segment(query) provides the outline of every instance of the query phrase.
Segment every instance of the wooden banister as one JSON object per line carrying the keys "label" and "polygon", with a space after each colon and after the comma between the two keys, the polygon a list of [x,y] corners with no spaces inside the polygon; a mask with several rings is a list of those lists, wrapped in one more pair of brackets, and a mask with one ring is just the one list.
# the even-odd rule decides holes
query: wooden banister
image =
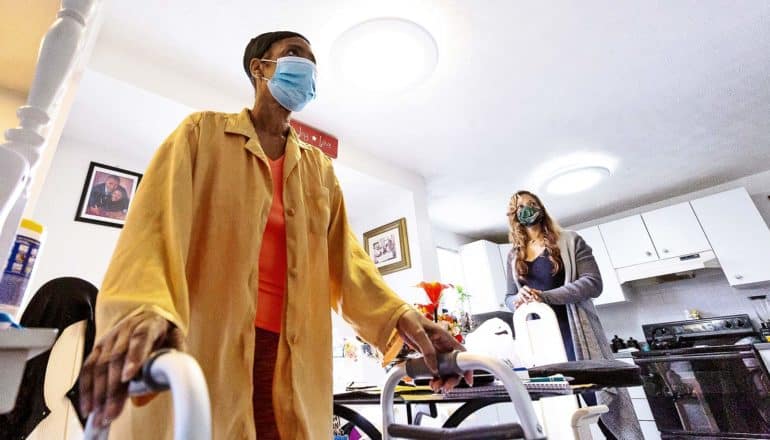
{"label": "wooden banister", "polygon": [[44,150],[55,147],[47,137],[53,119],[67,116],[58,113],[61,98],[72,85],[71,79],[76,66],[82,62],[83,52],[89,37],[98,30],[94,23],[95,11],[100,8],[102,0],[63,0],[56,19],[42,40],[35,73],[25,105],[18,109],[19,126],[5,131],[6,143],[0,145],[0,265],[4,266],[29,197],[29,189]]}

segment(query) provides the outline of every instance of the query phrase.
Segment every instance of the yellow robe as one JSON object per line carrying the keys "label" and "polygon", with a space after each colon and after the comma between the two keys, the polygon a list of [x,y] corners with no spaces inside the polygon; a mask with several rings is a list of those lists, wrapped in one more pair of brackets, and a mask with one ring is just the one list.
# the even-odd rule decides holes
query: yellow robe
{"label": "yellow robe", "polygon": [[[254,327],[260,246],[272,198],[270,169],[246,108],[239,114],[204,112],[188,116],[160,147],[142,180],[97,300],[97,337],[103,335],[119,321],[142,310],[153,310],[176,325],[186,336],[187,350],[199,361],[209,386],[215,439],[255,439],[252,403],[252,368],[255,354]],[[288,285],[274,378],[275,411],[282,439],[331,439],[332,399],[332,336],[330,309],[340,313],[362,337],[390,358],[402,343],[394,330],[399,317],[410,308],[385,284],[349,226],[341,191],[330,160],[319,150],[302,143],[292,130],[286,143],[283,198],[286,218]],[[173,419],[168,392],[142,407],[129,406],[113,424],[111,438],[125,439],[171,438]]]}

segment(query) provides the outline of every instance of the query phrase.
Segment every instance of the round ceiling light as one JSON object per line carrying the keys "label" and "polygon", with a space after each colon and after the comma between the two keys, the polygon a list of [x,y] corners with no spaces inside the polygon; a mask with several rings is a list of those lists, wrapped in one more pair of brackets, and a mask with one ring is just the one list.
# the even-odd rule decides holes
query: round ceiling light
{"label": "round ceiling light", "polygon": [[426,80],[435,70],[438,60],[438,50],[435,40],[426,29],[414,22],[398,18],[377,18],[357,24],[341,34],[332,47],[332,62],[336,71],[335,76],[343,84],[352,86],[360,90],[389,93],[406,90]]}
{"label": "round ceiling light", "polygon": [[546,192],[556,195],[572,194],[586,190],[596,185],[602,180],[611,174],[609,168],[598,166],[589,166],[563,171],[553,176],[546,182],[545,186]]}

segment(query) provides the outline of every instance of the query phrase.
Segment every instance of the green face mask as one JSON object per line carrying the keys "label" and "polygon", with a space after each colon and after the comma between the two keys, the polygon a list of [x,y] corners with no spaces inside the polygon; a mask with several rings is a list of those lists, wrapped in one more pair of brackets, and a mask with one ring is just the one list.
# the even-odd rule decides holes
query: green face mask
{"label": "green face mask", "polygon": [[542,210],[537,207],[526,206],[526,205],[520,208],[517,213],[517,219],[522,226],[528,227],[536,224],[540,222],[542,214]]}

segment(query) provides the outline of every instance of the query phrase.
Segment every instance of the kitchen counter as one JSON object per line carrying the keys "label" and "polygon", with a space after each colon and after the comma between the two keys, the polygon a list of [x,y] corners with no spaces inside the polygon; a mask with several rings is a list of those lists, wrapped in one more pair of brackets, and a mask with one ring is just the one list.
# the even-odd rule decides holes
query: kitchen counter
{"label": "kitchen counter", "polygon": [[632,358],[632,353],[635,353],[633,352],[620,352],[616,353],[613,353],[615,359],[628,359]]}

